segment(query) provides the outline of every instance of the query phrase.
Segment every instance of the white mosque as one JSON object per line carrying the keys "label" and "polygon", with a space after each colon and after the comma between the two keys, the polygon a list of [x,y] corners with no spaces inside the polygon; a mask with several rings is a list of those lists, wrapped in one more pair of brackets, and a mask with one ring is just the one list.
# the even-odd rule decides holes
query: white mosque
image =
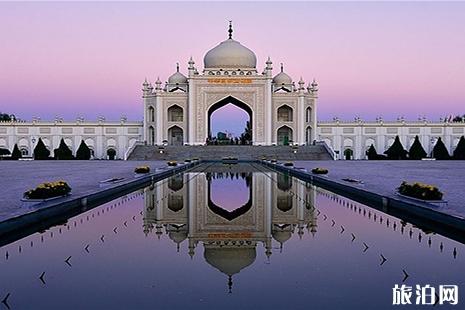
{"label": "white mosque", "polygon": [[227,39],[206,53],[203,62],[203,71],[199,72],[191,58],[188,63],[188,73],[185,77],[179,70],[179,66],[174,74],[170,76],[164,87],[158,78],[154,87],[146,81],[143,85],[144,113],[144,127],[145,139],[149,145],[159,145],[166,141],[172,145],[203,145],[211,134],[210,119],[213,112],[228,104],[233,104],[247,112],[251,121],[253,145],[283,145],[292,141],[300,145],[311,143],[315,138],[317,86],[315,82],[306,86],[302,78],[296,87],[290,76],[285,73],[282,65],[279,73],[273,77],[272,63],[269,57],[262,72],[257,71],[257,57],[252,51],[233,38],[233,29],[230,23]]}
{"label": "white mosque", "polygon": [[451,153],[460,138],[465,132],[465,122],[455,123],[447,121],[431,122],[425,119],[417,121],[408,121],[402,118],[395,121],[386,121],[380,118],[373,122],[366,122],[360,119],[348,122],[335,119],[331,122],[317,122],[318,85],[314,80],[306,85],[302,78],[296,83],[285,71],[282,63],[277,74],[273,75],[272,62],[269,57],[261,71],[257,66],[257,58],[253,51],[233,39],[233,29],[230,23],[227,38],[205,54],[202,70],[198,70],[192,57],[187,64],[187,75],[181,73],[179,65],[164,85],[159,78],[153,85],[146,80],[143,84],[142,94],[144,109],[143,122],[132,122],[123,117],[117,122],[107,122],[103,117],[91,122],[79,118],[74,122],[65,122],[58,117],[53,121],[42,121],[35,117],[32,122],[0,122],[0,148],[12,149],[16,143],[25,157],[30,156],[39,137],[51,151],[56,148],[62,138],[75,153],[82,139],[91,149],[95,159],[107,159],[110,153],[116,152],[116,159],[126,159],[137,145],[204,145],[211,136],[211,114],[227,104],[232,104],[244,110],[249,116],[252,135],[250,144],[257,146],[288,145],[303,146],[312,144],[316,141],[327,145],[335,159],[365,159],[367,149],[372,143],[380,154],[389,147],[398,135],[405,148],[409,148],[417,134],[425,150],[429,153],[440,136]]}

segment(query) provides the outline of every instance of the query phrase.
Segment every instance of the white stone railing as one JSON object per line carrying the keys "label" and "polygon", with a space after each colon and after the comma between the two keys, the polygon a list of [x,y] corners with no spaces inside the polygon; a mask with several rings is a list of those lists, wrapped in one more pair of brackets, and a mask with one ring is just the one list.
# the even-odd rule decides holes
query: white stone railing
{"label": "white stone railing", "polygon": [[331,157],[334,159],[336,159],[335,153],[333,149],[327,145],[328,144],[324,141],[316,141],[315,143],[316,145],[320,145],[324,147],[329,154],[330,152]]}
{"label": "white stone railing", "polygon": [[129,157],[136,147],[136,146],[140,145],[144,145],[144,142],[140,141],[136,141],[134,144],[125,151],[123,159],[126,160],[128,160]]}

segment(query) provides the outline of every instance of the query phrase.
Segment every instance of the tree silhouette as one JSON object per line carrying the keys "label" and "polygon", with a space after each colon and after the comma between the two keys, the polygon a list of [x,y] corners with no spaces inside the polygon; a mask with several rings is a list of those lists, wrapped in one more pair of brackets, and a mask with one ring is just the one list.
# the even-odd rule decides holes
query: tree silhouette
{"label": "tree silhouette", "polygon": [[417,135],[412,145],[409,150],[408,155],[409,153],[409,159],[418,160],[419,160],[426,157],[428,155],[427,154],[420,142],[419,139],[418,135]]}
{"label": "tree silhouette", "polygon": [[406,154],[408,153],[404,148],[401,142],[400,141],[399,136],[396,136],[394,143],[389,147],[389,149],[384,152],[390,160],[397,160],[406,159]]}
{"label": "tree silhouette", "polygon": [[465,137],[463,136],[462,135],[453,153],[453,159],[460,160],[465,160]]}
{"label": "tree silhouette", "polygon": [[81,140],[81,142],[76,153],[76,159],[81,160],[89,160],[91,156],[91,152],[84,140]]}
{"label": "tree silhouette", "polygon": [[46,147],[41,138],[40,137],[35,148],[34,149],[33,155],[35,160],[44,160],[49,159],[50,153],[50,152]]}
{"label": "tree silhouette", "polygon": [[0,148],[0,155],[9,155],[10,153],[10,151],[6,148]]}
{"label": "tree silhouette", "polygon": [[432,156],[433,157],[439,160],[445,160],[450,159],[450,156],[441,138],[442,137],[439,137],[433,149]]}
{"label": "tree silhouette", "polygon": [[242,144],[250,144],[250,143],[252,139],[252,130],[250,121],[247,121],[246,124],[246,126],[243,133],[242,133],[240,137],[241,143]]}
{"label": "tree silhouette", "polygon": [[11,155],[11,159],[15,160],[19,160],[17,159],[22,158],[22,154],[20,150],[19,149],[17,144],[15,144]]}
{"label": "tree silhouette", "polygon": [[71,149],[68,147],[64,141],[63,137],[60,141],[59,147],[58,148],[54,150],[54,155],[55,159],[62,160],[69,160],[74,159]]}
{"label": "tree silhouette", "polygon": [[368,160],[374,160],[378,159],[378,155],[376,150],[373,144],[372,143],[368,150],[366,154],[367,154]]}

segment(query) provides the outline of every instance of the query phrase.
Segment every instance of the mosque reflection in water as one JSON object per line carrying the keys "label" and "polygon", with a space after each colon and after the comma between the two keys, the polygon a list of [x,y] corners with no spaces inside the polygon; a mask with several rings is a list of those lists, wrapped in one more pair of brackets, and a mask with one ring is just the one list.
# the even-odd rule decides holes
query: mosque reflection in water
{"label": "mosque reflection in water", "polygon": [[[317,229],[317,219],[314,208],[315,194],[315,187],[296,180],[289,176],[272,172],[259,172],[243,166],[215,166],[214,171],[191,172],[174,176],[166,181],[145,189],[144,230],[145,235],[154,234],[159,236],[166,234],[177,245],[178,253],[182,242],[188,242],[188,255],[194,257],[202,249],[198,247],[203,245],[203,256],[206,262],[227,276],[230,291],[232,284],[232,277],[255,262],[257,250],[263,250],[268,259],[272,254],[272,239],[279,243],[279,251],[283,251],[283,245],[296,232],[300,237],[306,233],[316,234]],[[257,247],[261,243],[263,248]]]}

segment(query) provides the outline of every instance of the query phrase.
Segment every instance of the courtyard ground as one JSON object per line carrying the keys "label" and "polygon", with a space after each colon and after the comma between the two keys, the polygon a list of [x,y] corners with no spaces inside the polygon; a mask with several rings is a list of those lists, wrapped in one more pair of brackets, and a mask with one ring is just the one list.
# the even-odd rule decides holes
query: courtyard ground
{"label": "courtyard ground", "polygon": [[[329,168],[328,178],[341,182],[343,178],[350,178],[362,180],[365,184],[361,185],[346,184],[356,186],[360,186],[370,191],[388,196],[395,196],[395,190],[403,180],[411,182],[417,181],[438,186],[444,194],[444,199],[449,201],[447,206],[438,207],[438,211],[465,217],[465,204],[464,200],[465,188],[465,161],[295,161],[295,167],[304,167],[310,170],[316,167]],[[74,194],[80,195],[99,190],[99,181],[114,177],[133,178],[133,171],[135,167],[143,164],[151,167],[153,172],[155,168],[167,166],[164,161],[0,161],[1,176],[0,189],[0,221],[25,213],[25,208],[20,200],[24,192],[45,181],[66,180],[71,187]]]}
{"label": "courtyard ground", "polygon": [[465,161],[347,161],[341,160],[337,161],[294,161],[295,167],[304,167],[309,171],[313,168],[320,167],[329,169],[328,178],[341,182],[343,178],[351,178],[363,181],[363,185],[353,185],[351,182],[346,184],[364,188],[369,191],[392,197],[396,196],[395,191],[402,181],[415,182],[421,182],[437,186],[444,194],[443,199],[448,201],[448,205],[444,206],[438,207],[438,211],[444,212],[458,216],[465,217]]}
{"label": "courtyard ground", "polygon": [[114,177],[132,179],[134,174],[134,168],[140,165],[146,165],[150,166],[153,172],[155,168],[166,166],[166,162],[162,161],[99,161],[0,161],[0,169],[1,173],[0,182],[0,222],[8,218],[25,213],[25,208],[21,200],[23,193],[28,190],[35,187],[41,183],[58,180],[63,180],[67,182],[72,189],[72,193],[79,195],[88,193],[99,190],[99,181]]}

